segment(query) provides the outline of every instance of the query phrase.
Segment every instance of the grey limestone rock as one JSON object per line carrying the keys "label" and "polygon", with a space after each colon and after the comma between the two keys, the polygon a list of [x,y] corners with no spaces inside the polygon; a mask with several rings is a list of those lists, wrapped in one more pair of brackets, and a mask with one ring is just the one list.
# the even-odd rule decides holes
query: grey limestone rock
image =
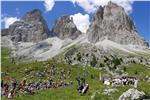
{"label": "grey limestone rock", "polygon": [[6,30],[2,31],[2,35],[8,35],[6,34],[10,35],[11,40],[15,42],[21,42],[19,41],[26,42],[38,42],[47,38],[50,36],[50,32],[47,25],[46,21],[43,19],[41,11],[37,9],[34,10],[26,13],[25,16],[22,17],[20,21],[17,21],[10,25],[8,29],[4,29]]}
{"label": "grey limestone rock", "polygon": [[125,9],[110,1],[106,6],[102,7],[100,6],[97,11],[89,28],[87,31],[88,36],[88,40],[93,43],[104,40],[106,37],[109,40],[116,42],[120,44],[124,44],[125,45],[129,44],[143,46],[148,46],[148,44],[144,39],[139,36],[138,37],[138,33],[134,24],[130,17],[126,14]]}
{"label": "grey limestone rock", "polygon": [[137,89],[130,89],[128,90],[121,95],[118,100],[143,100],[146,94],[142,91],[138,91]]}
{"label": "grey limestone rock", "polygon": [[69,38],[74,39],[76,39],[81,33],[77,28],[75,24],[73,23],[73,19],[69,16],[63,16],[61,17],[57,20],[56,21],[52,30],[53,33],[61,39]]}

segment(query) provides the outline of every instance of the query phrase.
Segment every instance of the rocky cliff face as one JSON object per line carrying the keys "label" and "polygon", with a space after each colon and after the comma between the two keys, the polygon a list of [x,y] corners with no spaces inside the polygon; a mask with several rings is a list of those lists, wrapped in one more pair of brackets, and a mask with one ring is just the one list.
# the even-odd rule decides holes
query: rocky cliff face
{"label": "rocky cliff face", "polygon": [[98,7],[100,8],[98,9],[88,30],[87,29],[88,38],[90,42],[95,43],[102,40],[106,38],[113,41],[118,43],[121,44],[131,44],[136,45],[145,46],[149,45],[145,42],[145,40],[139,37],[133,22],[132,22],[131,18],[127,15],[122,7],[115,4],[111,2],[109,2],[106,6],[102,7]]}
{"label": "rocky cliff face", "polygon": [[76,39],[81,33],[77,28],[75,24],[73,23],[73,19],[69,16],[63,16],[61,17],[56,21],[54,26],[52,30],[53,33],[61,39],[69,38],[73,39]]}
{"label": "rocky cliff face", "polygon": [[9,35],[9,29],[2,29],[1,32],[1,36],[5,36]]}
{"label": "rocky cliff face", "polygon": [[[38,42],[47,38],[50,34],[50,32],[47,25],[46,21],[43,19],[41,11],[37,9],[36,9],[32,11],[27,13],[23,18],[19,21],[14,22],[12,25],[10,25],[7,31],[10,36],[10,39],[15,42],[20,42],[18,41],[27,42]],[[5,31],[2,31],[2,34],[5,34],[6,33],[6,29]]]}

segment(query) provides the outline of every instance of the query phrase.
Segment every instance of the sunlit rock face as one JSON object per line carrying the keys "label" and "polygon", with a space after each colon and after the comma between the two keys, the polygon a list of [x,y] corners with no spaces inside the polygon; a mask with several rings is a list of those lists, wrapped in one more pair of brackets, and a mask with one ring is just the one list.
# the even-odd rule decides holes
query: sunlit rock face
{"label": "sunlit rock face", "polygon": [[[9,36],[10,34],[10,39],[15,42],[20,42],[18,41],[27,42],[38,42],[47,38],[50,36],[50,32],[47,25],[46,21],[43,19],[41,11],[37,9],[34,10],[29,12],[28,12],[22,17],[20,21],[17,21],[15,22],[11,25],[9,27],[7,31],[8,33]],[[3,31],[2,33],[4,34]],[[5,30],[4,32],[6,32]]]}
{"label": "sunlit rock face", "polygon": [[100,6],[96,13],[90,26],[88,30],[87,29],[88,38],[90,42],[95,43],[102,40],[106,38],[109,40],[111,40],[120,44],[129,44],[143,46],[148,46],[148,44],[145,40],[138,36],[138,31],[137,33],[136,28],[130,17],[126,14],[125,9],[120,6],[117,5],[117,4],[110,2],[105,6],[103,7]]}
{"label": "sunlit rock face", "polygon": [[52,30],[52,31],[55,35],[61,39],[69,38],[72,39],[76,39],[81,33],[77,28],[73,21],[73,19],[69,16],[63,16],[61,17],[57,20],[56,21]]}

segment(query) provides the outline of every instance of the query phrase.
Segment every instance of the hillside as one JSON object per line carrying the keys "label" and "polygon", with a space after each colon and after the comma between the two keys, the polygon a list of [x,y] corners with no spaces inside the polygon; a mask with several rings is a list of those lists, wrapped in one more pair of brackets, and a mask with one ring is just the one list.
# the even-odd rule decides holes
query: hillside
{"label": "hillside", "polygon": [[150,76],[150,49],[147,42],[144,38],[140,37],[135,25],[131,18],[126,12],[124,8],[110,1],[107,5],[98,7],[86,32],[87,33],[82,33],[78,28],[74,22],[74,18],[70,15],[61,16],[53,23],[48,22],[54,25],[50,30],[41,12],[39,9],[35,9],[26,13],[21,19],[13,23],[7,29],[2,29],[1,52],[1,76],[2,100],[7,100],[7,98],[12,98],[15,100],[26,100],[30,98],[32,100],[117,100],[140,99],[150,99]]}
{"label": "hillside", "polygon": [[[104,89],[109,88],[109,87],[105,85],[100,81],[99,80],[99,73],[101,72],[103,76],[103,74],[107,74],[107,72],[103,69],[96,69],[94,68],[77,65],[72,65],[60,63],[52,60],[39,62],[31,62],[33,63],[15,65],[10,62],[8,49],[4,48],[2,48],[2,72],[5,73],[5,72],[8,74],[2,74],[2,79],[6,80],[6,77],[13,77],[17,79],[17,80],[21,80],[27,75],[29,75],[41,71],[50,69],[51,66],[46,67],[47,65],[44,64],[48,63],[51,65],[51,64],[55,64],[59,70],[63,68],[66,71],[71,70],[71,78],[64,81],[72,81],[73,83],[72,85],[62,88],[57,88],[55,89],[53,88],[39,91],[33,95],[23,94],[25,93],[17,93],[21,95],[22,96],[16,97],[15,96],[14,100],[25,100],[29,98],[33,100],[41,100],[39,99],[46,100],[52,99],[55,100],[60,100],[60,96],[61,98],[61,100],[71,99],[72,100],[91,100],[89,99],[93,98],[93,100],[98,100],[100,99],[107,100],[105,99],[110,100],[115,99],[115,100],[124,92],[130,88],[133,87],[132,85],[123,87],[121,86],[120,86],[116,88],[117,90],[116,92],[112,93],[108,96],[106,96],[102,94],[104,90]],[[127,70],[126,68],[127,73],[129,73],[129,76],[135,76],[143,78],[150,75],[149,70],[150,72],[150,68],[144,66],[139,64],[129,64],[131,65],[126,65]],[[77,81],[74,79],[79,75],[80,75],[84,77],[89,85],[89,89],[85,95],[80,95],[77,91]],[[146,93],[150,94],[150,89],[146,87],[150,87],[149,83],[142,81],[140,81],[138,85],[138,90],[141,90],[145,92]],[[32,80],[39,80],[39,78],[35,78],[27,78],[28,82],[29,82]],[[87,76],[83,76],[87,71],[90,74]],[[46,80],[46,76],[45,76],[41,78],[42,81]],[[54,78],[54,80],[57,80],[57,76],[58,78],[57,74]],[[2,97],[2,100],[8,100],[4,97]],[[139,72],[135,75],[135,71]],[[94,78],[90,78],[92,74]],[[136,66],[136,70],[135,68]]]}

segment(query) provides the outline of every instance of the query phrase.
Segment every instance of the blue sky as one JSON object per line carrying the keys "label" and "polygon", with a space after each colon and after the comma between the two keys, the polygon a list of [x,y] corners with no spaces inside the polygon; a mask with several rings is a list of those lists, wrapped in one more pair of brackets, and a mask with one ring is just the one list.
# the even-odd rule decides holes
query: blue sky
{"label": "blue sky", "polygon": [[[52,27],[56,19],[63,15],[73,15],[77,13],[86,14],[88,13],[81,7],[77,5],[75,6],[73,3],[69,2],[65,1],[67,2],[62,1],[64,2],[59,1],[55,2],[55,4],[52,10],[48,12],[45,11],[44,2],[45,1],[31,1],[33,2],[25,1],[20,2],[18,1],[2,1],[1,6],[2,19],[7,16],[8,17],[14,17],[21,18],[25,13],[34,9],[40,9],[43,13],[44,18],[47,22],[50,29]],[[132,5],[132,13],[129,14],[132,19],[136,25],[138,31],[140,36],[144,37],[149,43],[150,45],[150,1],[135,1]],[[90,22],[94,14],[88,14],[90,17]],[[4,22],[2,22],[1,25],[2,28],[4,28]]]}

